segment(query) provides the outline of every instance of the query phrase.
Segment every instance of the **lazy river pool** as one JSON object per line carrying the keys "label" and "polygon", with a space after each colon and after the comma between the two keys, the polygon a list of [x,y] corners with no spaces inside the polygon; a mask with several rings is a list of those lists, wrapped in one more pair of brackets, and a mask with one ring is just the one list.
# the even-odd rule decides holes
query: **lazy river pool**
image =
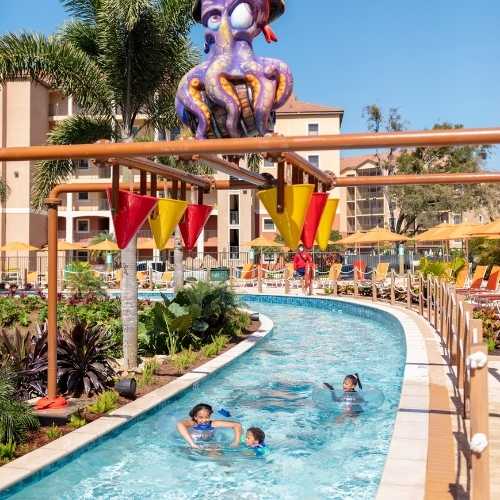
{"label": "lazy river pool", "polygon": [[[201,498],[228,499],[370,499],[375,497],[389,446],[399,398],[405,361],[404,331],[398,321],[386,313],[358,305],[327,300],[249,296],[242,299],[248,306],[269,316],[275,323],[274,332],[249,352],[196,387],[165,403],[89,448],[75,454],[61,463],[6,492],[0,498],[37,499],[196,499]],[[211,403],[216,409],[225,408],[246,427],[258,426],[265,430],[270,451],[265,458],[257,458],[241,450],[202,454],[188,449],[175,433],[175,421],[186,417],[191,407],[200,402]],[[316,403],[313,395],[324,380],[339,387],[345,374],[359,372],[365,389],[375,388],[385,393],[384,403],[376,409],[364,412],[356,418],[340,419]]]}

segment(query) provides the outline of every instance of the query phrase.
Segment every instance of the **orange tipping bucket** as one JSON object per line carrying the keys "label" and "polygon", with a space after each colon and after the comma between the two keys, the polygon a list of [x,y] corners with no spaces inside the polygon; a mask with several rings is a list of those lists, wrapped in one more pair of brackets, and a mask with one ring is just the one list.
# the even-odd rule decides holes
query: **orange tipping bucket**
{"label": "orange tipping bucket", "polygon": [[285,185],[285,203],[283,213],[277,213],[277,188],[273,188],[259,192],[258,195],[276,226],[279,232],[285,241],[285,245],[294,250],[298,247],[307,212],[309,207],[314,189],[313,184],[299,184],[295,185]]}

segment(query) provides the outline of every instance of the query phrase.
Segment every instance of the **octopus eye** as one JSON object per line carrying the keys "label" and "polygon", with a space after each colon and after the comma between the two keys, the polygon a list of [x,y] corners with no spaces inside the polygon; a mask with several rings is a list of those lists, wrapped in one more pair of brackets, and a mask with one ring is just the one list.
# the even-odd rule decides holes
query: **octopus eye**
{"label": "octopus eye", "polygon": [[207,25],[208,28],[216,32],[219,28],[221,23],[221,15],[219,14],[213,14],[208,18]]}
{"label": "octopus eye", "polygon": [[231,14],[231,24],[234,29],[247,29],[252,25],[254,21],[252,13],[252,9],[248,3],[239,3],[236,7]]}

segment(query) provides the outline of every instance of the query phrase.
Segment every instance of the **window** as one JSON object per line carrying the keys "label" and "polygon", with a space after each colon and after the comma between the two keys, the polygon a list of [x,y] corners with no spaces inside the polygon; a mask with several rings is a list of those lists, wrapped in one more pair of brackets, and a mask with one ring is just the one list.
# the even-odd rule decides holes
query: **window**
{"label": "window", "polygon": [[264,218],[263,221],[263,230],[266,231],[275,231],[275,226],[273,220],[270,218]]}
{"label": "window", "polygon": [[312,123],[308,124],[308,135],[311,136],[315,136],[319,135],[319,124],[315,123]]}
{"label": "window", "polygon": [[82,201],[86,201],[89,200],[89,193],[87,192],[79,192],[78,195],[78,200]]}
{"label": "window", "polygon": [[230,210],[230,224],[233,225],[238,225],[239,223],[239,195],[237,194],[231,194],[229,198]]}
{"label": "window", "polygon": [[90,227],[89,219],[77,219],[77,232],[82,233],[88,233],[89,231],[89,225]]}
{"label": "window", "polygon": [[264,158],[264,167],[269,168],[275,167],[274,166],[274,161],[266,158],[265,160]]}
{"label": "window", "polygon": [[309,163],[310,163],[316,167],[319,168],[319,155],[309,155],[308,158]]}
{"label": "window", "polygon": [[453,224],[460,224],[461,222],[461,216],[459,215],[454,215],[453,218]]}
{"label": "window", "polygon": [[89,168],[89,164],[88,160],[78,160],[77,163],[77,168],[80,170],[88,170]]}

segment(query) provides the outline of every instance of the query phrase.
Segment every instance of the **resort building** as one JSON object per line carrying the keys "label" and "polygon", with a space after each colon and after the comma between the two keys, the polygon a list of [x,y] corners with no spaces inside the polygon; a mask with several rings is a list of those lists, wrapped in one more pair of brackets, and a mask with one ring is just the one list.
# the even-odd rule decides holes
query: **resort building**
{"label": "resort building", "polygon": [[[46,143],[47,134],[56,122],[76,113],[77,109],[73,100],[42,84],[19,80],[10,82],[0,88],[0,147],[41,145]],[[271,237],[275,234],[275,227],[271,219],[259,201],[254,190],[215,191],[204,198],[206,203],[214,206],[213,212],[198,242],[198,253],[215,252],[226,252],[236,259],[243,244],[260,235]],[[0,175],[9,187],[8,197],[1,205],[0,230],[0,246],[11,241],[19,241],[40,247],[47,242],[47,218],[45,213],[33,211],[31,204],[31,193],[33,182],[34,162],[1,162]],[[103,193],[64,194],[59,212],[58,235],[62,241],[87,243],[100,233],[114,231],[107,200]],[[276,133],[286,135],[339,134],[343,115],[343,109],[303,102],[294,96],[277,112]],[[79,161],[75,173],[68,182],[110,183],[110,168],[97,167],[88,161]],[[323,152],[310,151],[301,154],[320,169],[331,171],[337,175],[341,173],[339,151]],[[273,162],[265,161],[260,171],[276,174]],[[346,229],[340,214],[336,218],[334,227],[345,233]],[[151,237],[147,224],[138,234],[143,237]],[[137,116],[137,127],[141,126],[145,117]],[[341,192],[332,191],[332,196],[342,196]],[[216,178],[228,178],[223,174],[216,174]],[[79,258],[86,258],[87,254],[83,250]],[[144,257],[151,255],[151,251],[145,251]],[[160,138],[153,131],[151,138]]]}

